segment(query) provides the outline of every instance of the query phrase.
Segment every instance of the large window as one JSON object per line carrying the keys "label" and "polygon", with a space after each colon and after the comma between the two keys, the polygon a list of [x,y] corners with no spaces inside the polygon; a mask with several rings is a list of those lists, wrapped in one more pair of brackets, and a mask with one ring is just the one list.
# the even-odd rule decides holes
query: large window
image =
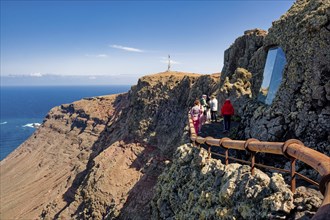
{"label": "large window", "polygon": [[277,91],[279,87],[282,80],[282,78],[283,70],[286,64],[286,60],[284,52],[280,47],[275,47],[277,48],[273,48],[269,49],[264,70],[263,79],[258,98],[258,100],[266,104],[270,105],[275,97]]}

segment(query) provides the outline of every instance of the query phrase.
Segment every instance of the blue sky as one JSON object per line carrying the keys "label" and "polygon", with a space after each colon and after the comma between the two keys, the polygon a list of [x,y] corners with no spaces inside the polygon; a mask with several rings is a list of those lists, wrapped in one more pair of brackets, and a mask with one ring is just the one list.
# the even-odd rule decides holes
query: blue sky
{"label": "blue sky", "polygon": [[46,74],[75,75],[117,75],[132,76],[134,80],[143,75],[165,71],[167,67],[167,54],[171,55],[173,70],[189,72],[206,73],[220,72],[223,65],[223,53],[232,43],[248,29],[259,28],[266,30],[271,27],[272,21],[276,20],[290,8],[294,1],[290,0],[229,1],[5,1],[1,0],[1,76],[17,74],[23,74],[40,77]]}

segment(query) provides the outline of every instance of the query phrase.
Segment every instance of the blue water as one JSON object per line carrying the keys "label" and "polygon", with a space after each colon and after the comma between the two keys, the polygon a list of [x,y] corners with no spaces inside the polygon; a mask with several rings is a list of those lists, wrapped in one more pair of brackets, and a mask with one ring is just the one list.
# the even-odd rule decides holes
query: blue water
{"label": "blue water", "polygon": [[35,130],[31,124],[34,123],[41,123],[48,112],[53,107],[79,100],[86,97],[89,97],[127,92],[130,88],[130,85],[112,86],[71,86],[23,87],[24,86],[16,87],[0,87],[1,100],[0,105],[0,161],[4,158],[26,140]]}

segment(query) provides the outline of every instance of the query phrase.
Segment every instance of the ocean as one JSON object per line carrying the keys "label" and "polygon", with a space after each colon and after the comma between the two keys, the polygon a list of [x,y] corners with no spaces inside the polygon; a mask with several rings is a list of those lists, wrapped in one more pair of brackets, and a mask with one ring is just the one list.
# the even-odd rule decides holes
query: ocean
{"label": "ocean", "polygon": [[0,92],[1,96],[0,109],[0,160],[4,159],[9,154],[14,150],[28,138],[32,135],[36,128],[33,126],[36,125],[41,124],[50,109],[57,106],[79,100],[83,98],[127,92],[131,86],[129,85],[110,85],[108,86],[38,86],[34,87],[30,86],[0,86]]}

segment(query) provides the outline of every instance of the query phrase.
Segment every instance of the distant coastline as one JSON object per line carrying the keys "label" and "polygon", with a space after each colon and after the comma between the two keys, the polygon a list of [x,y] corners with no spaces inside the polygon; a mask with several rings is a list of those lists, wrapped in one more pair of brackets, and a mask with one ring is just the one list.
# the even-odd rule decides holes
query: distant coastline
{"label": "distant coastline", "polygon": [[96,86],[58,86],[0,86],[1,93],[0,130],[1,134],[0,145],[0,160],[4,159],[9,154],[33,134],[36,129],[40,126],[50,109],[54,107],[65,103],[69,103],[80,100],[84,98],[127,92],[130,89],[131,85],[118,85]]}

